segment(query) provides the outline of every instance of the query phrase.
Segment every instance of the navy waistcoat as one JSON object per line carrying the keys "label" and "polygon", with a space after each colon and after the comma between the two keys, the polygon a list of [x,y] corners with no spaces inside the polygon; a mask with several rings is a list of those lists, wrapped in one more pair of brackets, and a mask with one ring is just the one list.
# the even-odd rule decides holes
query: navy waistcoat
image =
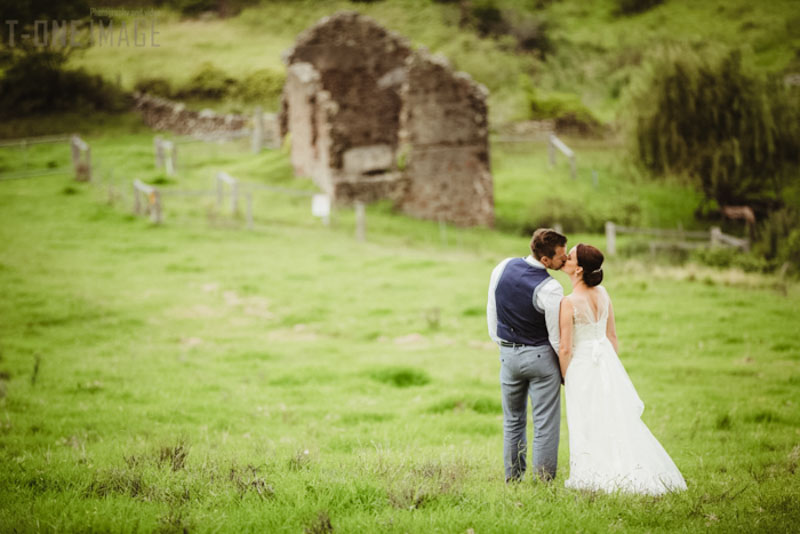
{"label": "navy waistcoat", "polygon": [[534,267],[521,258],[514,258],[508,262],[498,282],[495,292],[497,315],[497,335],[502,339],[514,343],[537,346],[549,343],[544,313],[536,304],[536,294],[539,287],[550,278],[546,269]]}

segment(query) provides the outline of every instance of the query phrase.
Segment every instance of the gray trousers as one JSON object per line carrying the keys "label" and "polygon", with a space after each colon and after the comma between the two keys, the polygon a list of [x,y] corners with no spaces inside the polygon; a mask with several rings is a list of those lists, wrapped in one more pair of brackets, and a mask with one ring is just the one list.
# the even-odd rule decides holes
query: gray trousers
{"label": "gray trousers", "polygon": [[526,469],[527,441],[526,431],[527,417],[527,397],[531,399],[534,429],[533,450],[533,463],[535,475],[547,481],[556,476],[557,457],[560,434],[560,395],[561,377],[559,364],[554,351],[549,345],[537,346],[500,347],[501,366],[500,378],[504,419],[504,463],[506,480],[521,480]]}

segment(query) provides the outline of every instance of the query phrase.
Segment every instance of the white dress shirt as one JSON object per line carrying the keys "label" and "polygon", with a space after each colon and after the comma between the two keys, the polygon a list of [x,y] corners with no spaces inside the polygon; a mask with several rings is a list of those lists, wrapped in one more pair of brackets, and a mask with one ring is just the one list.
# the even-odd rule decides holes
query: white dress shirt
{"label": "white dress shirt", "polygon": [[[563,288],[557,280],[551,278],[542,283],[535,295],[536,301],[534,305],[539,309],[544,310],[545,319],[549,342],[557,355],[559,350],[559,322],[560,302],[564,295]],[[491,275],[488,293],[487,310],[487,321],[490,338],[495,342],[508,341],[497,337],[497,313],[495,293],[497,285],[507,264],[512,258],[507,258],[495,267]],[[542,269],[546,268],[531,255],[523,259],[530,265]]]}

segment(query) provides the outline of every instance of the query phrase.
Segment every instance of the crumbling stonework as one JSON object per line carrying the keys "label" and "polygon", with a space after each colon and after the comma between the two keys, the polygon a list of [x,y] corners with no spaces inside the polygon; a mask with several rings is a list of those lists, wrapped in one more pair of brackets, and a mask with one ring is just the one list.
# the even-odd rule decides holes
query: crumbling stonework
{"label": "crumbling stonework", "polygon": [[408,162],[405,172],[409,178],[403,201],[404,210],[410,214],[424,218],[436,217],[462,225],[491,224],[493,220],[493,183],[490,171],[486,98],[488,94],[484,87],[474,83],[465,73],[453,74],[445,60],[419,52],[407,60],[407,79],[402,88],[404,105],[401,117],[401,143]]}
{"label": "crumbling stonework", "polygon": [[292,161],[296,175],[309,176],[338,202],[365,201],[390,198],[403,210],[417,217],[448,221],[463,225],[493,225],[493,191],[489,163],[486,90],[463,73],[454,73],[444,60],[430,58],[426,52],[414,52],[404,39],[386,30],[371,19],[357,13],[347,12],[325,18],[299,36],[295,46],[285,56],[287,71],[280,122],[282,133],[291,133]]}
{"label": "crumbling stonework", "polygon": [[[183,103],[142,93],[136,92],[134,96],[135,109],[141,113],[144,122],[152,129],[162,131],[168,131],[180,135],[203,136],[214,136],[235,133],[247,132],[253,120],[252,116],[229,114],[219,114],[209,109],[198,111],[187,109]],[[278,117],[274,114],[264,113],[262,117],[265,146],[279,146],[281,138],[278,123]]]}

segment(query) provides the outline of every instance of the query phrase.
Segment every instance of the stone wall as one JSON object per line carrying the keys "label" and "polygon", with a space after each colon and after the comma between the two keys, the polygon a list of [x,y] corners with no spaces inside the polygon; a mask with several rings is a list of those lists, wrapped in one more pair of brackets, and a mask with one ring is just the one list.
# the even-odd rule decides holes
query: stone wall
{"label": "stone wall", "polygon": [[[168,131],[178,135],[205,136],[215,136],[227,134],[247,132],[252,126],[253,116],[229,114],[220,114],[208,109],[199,111],[190,110],[182,103],[147,94],[136,92],[134,96],[135,109],[142,115],[143,120],[150,128],[160,131]],[[277,114],[265,113],[262,116],[264,137],[266,146],[279,146],[281,138],[279,131]]]}

